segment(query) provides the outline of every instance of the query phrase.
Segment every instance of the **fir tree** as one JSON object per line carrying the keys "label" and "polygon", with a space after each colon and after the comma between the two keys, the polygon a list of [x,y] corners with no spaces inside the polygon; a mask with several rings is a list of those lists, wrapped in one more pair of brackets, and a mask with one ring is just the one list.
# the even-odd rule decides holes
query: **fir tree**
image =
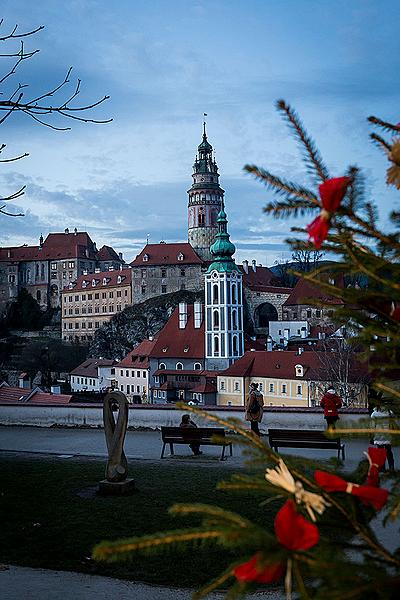
{"label": "fir tree", "polygon": [[[200,504],[175,506],[170,510],[177,515],[201,515],[202,521],[199,527],[99,544],[94,550],[94,557],[99,560],[114,561],[129,558],[136,552],[172,551],[179,545],[219,544],[223,548],[236,549],[237,561],[224,565],[220,576],[192,596],[199,599],[215,588],[227,588],[227,600],[242,596],[258,586],[281,581],[290,599],[294,590],[301,599],[395,599],[400,581],[400,548],[394,552],[387,550],[376,537],[371,526],[371,519],[384,509],[386,526],[394,528],[400,512],[400,480],[394,473],[385,477],[384,484],[388,489],[379,487],[379,468],[383,464],[385,452],[378,448],[368,449],[369,462],[363,460],[349,482],[328,469],[320,470],[310,461],[285,456],[285,462],[261,440],[234,419],[221,419],[185,405],[185,410],[200,414],[238,433],[261,470],[257,475],[234,475],[230,481],[220,483],[220,489],[252,493],[255,503],[281,497],[281,507],[276,516],[273,534],[270,523],[256,523],[217,507]],[[350,166],[342,177],[332,178],[318,150],[293,109],[281,100],[277,104],[299,143],[314,186],[310,189],[275,176],[267,170],[252,165],[245,168],[280,197],[266,205],[265,212],[278,218],[319,213],[307,229],[293,228],[298,237],[289,240],[293,250],[321,249],[337,259],[301,276],[343,302],[336,315],[339,323],[352,325],[355,345],[363,347],[363,356],[370,364],[373,389],[391,409],[393,416],[390,435],[400,434],[398,422],[400,393],[394,382],[399,371],[400,314],[400,213],[390,214],[393,231],[378,228],[378,212],[376,206],[364,197],[363,177],[358,168]],[[387,174],[387,183],[400,189],[400,127],[370,116],[369,122],[392,135],[392,140],[372,132],[371,138],[387,154],[390,164]],[[350,277],[363,274],[369,283],[365,286],[340,287],[330,284],[327,274]],[[369,424],[361,422],[357,428],[336,430],[336,434],[351,436],[360,433],[370,437]],[[314,241],[314,247],[301,236],[307,232]]]}

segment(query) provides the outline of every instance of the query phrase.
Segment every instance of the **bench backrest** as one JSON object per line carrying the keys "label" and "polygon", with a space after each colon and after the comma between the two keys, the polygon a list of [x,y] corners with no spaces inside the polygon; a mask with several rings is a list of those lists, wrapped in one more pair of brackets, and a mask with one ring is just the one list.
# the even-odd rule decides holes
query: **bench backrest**
{"label": "bench backrest", "polygon": [[225,437],[225,430],[222,428],[196,427],[198,428],[172,427],[166,427],[162,426],[161,429],[163,442],[165,439],[176,438],[189,439],[193,440],[202,439],[210,439],[215,436],[221,437]]}
{"label": "bench backrest", "polygon": [[340,445],[340,438],[330,438],[326,437],[324,430],[306,430],[302,429],[297,430],[285,429],[269,429],[268,432],[270,442],[274,440],[288,440],[324,442],[328,442]]}

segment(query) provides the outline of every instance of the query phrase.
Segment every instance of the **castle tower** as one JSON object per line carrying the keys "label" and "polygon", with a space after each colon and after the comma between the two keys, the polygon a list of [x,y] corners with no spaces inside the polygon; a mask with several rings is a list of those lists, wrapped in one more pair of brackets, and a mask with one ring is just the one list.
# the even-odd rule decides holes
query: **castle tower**
{"label": "castle tower", "polygon": [[232,257],[235,251],[235,245],[230,241],[227,229],[227,218],[223,203],[217,219],[218,231],[215,241],[209,250],[214,260],[209,267],[205,276],[205,327],[206,369],[215,370],[222,370],[227,368],[244,353],[242,282],[242,274]]}
{"label": "castle tower", "polygon": [[203,138],[198,150],[193,168],[193,185],[188,191],[189,198],[188,207],[188,241],[200,257],[207,261],[211,260],[210,247],[213,242],[218,231],[217,222],[217,217],[222,205],[224,195],[224,191],[220,186],[218,168],[213,155],[213,148],[207,139],[205,122],[203,122]]}

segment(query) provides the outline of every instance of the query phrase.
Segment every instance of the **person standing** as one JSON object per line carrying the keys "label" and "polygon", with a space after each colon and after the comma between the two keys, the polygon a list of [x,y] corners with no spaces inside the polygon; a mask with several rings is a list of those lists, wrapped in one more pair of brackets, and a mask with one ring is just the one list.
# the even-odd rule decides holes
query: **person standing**
{"label": "person standing", "polygon": [[259,428],[259,424],[262,420],[263,414],[263,408],[264,404],[263,400],[263,396],[258,389],[258,383],[250,383],[249,393],[245,405],[245,419],[250,422],[251,429],[257,436],[261,435]]}
{"label": "person standing", "polygon": [[[190,415],[185,413],[182,417],[180,425],[181,428],[197,428],[197,425],[190,419]],[[201,455],[203,451],[200,451],[200,444],[198,443],[190,443],[189,446],[192,451],[194,455]]]}
{"label": "person standing", "polygon": [[371,414],[372,423],[375,429],[383,429],[388,431],[374,433],[373,442],[375,446],[386,449],[386,456],[389,468],[392,472],[394,469],[394,459],[391,442],[392,442],[391,436],[389,432],[390,428],[390,421],[392,414],[386,407],[376,406]]}
{"label": "person standing", "polygon": [[342,401],[333,388],[329,388],[325,393],[321,400],[320,405],[324,411],[324,419],[326,420],[328,429],[335,429],[335,424],[339,418],[338,409],[342,407]]}

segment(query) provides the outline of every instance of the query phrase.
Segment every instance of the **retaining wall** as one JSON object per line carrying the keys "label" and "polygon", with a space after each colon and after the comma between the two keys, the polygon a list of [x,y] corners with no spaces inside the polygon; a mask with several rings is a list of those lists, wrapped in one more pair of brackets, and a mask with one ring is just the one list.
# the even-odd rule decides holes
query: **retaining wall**
{"label": "retaining wall", "polygon": [[[68,427],[91,427],[95,428],[103,426],[102,405],[84,404],[54,405],[0,404],[0,425],[51,427],[57,426]],[[268,407],[264,414],[262,428],[321,429],[325,427],[322,410],[311,408]],[[182,412],[170,405],[136,405],[129,407],[129,427],[138,428],[158,429],[162,426],[175,426],[179,424]],[[243,409],[232,407],[207,407],[206,411],[221,418],[237,418],[244,422],[244,414]],[[357,421],[360,418],[369,416],[365,409],[349,410],[341,411],[341,424]],[[195,419],[200,425],[200,420],[196,415]]]}

